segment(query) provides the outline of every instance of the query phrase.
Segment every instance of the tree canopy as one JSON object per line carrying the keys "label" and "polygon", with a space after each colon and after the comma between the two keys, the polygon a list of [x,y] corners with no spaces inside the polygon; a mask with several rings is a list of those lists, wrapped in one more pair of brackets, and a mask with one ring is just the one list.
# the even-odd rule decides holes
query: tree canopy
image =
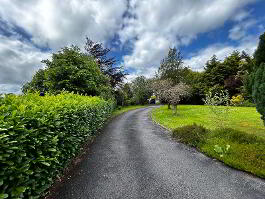
{"label": "tree canopy", "polygon": [[102,43],[96,43],[91,40],[92,39],[86,38],[85,50],[88,55],[93,57],[99,65],[101,72],[109,77],[110,79],[111,86],[114,88],[119,85],[121,85],[122,82],[126,75],[126,74],[121,66],[113,66],[116,64],[116,60],[115,57],[108,57],[107,55],[110,51],[110,49],[106,48],[103,47]]}
{"label": "tree canopy", "polygon": [[143,76],[139,76],[133,81],[132,82],[132,91],[134,100],[136,103],[137,104],[145,104],[149,101],[147,101],[151,96],[153,92],[151,86],[150,80],[149,80]]}
{"label": "tree canopy", "polygon": [[259,67],[261,63],[265,63],[265,32],[260,36],[259,41],[259,43],[257,48],[254,54],[255,63],[257,67]]}
{"label": "tree canopy", "polygon": [[76,93],[90,95],[94,96],[103,94],[110,91],[110,87],[108,78],[102,74],[98,66],[93,57],[87,55],[81,52],[81,50],[76,46],[72,46],[70,47],[66,47],[57,52],[53,54],[51,60],[43,60],[42,62],[46,64],[46,68],[38,70],[33,77],[32,81],[27,83],[23,87],[23,92],[32,91],[47,91],[57,93],[63,90]]}
{"label": "tree canopy", "polygon": [[184,68],[183,65],[183,59],[180,51],[176,49],[176,47],[172,48],[169,48],[168,54],[161,62],[160,66],[158,70],[158,74],[159,78],[164,79],[170,79],[176,84],[182,81],[182,73]]}

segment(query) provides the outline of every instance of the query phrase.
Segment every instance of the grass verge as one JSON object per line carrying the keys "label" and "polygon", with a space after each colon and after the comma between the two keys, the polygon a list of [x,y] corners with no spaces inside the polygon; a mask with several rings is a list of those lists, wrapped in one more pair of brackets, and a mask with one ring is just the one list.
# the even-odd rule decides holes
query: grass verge
{"label": "grass verge", "polygon": [[227,117],[225,123],[227,124],[221,129],[212,118],[212,115],[206,106],[192,106],[186,105],[178,107],[179,115],[173,115],[171,110],[167,110],[167,107],[162,107],[153,110],[152,115],[153,120],[167,128],[172,129],[172,136],[179,141],[191,146],[195,147],[200,151],[211,157],[215,158],[232,167],[241,170],[249,172],[264,179],[265,177],[265,129],[260,121],[259,116],[252,107],[232,107],[232,112]]}

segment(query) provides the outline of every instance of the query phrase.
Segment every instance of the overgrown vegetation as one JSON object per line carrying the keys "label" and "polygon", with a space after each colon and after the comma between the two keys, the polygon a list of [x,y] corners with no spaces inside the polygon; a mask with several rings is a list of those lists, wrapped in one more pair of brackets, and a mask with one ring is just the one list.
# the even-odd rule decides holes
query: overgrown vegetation
{"label": "overgrown vegetation", "polygon": [[[212,111],[204,106],[195,106],[181,105],[179,108],[180,115],[176,116],[172,115],[171,111],[168,110],[166,106],[153,110],[152,117],[155,121],[172,130],[172,136],[181,142],[194,147],[212,157],[218,159],[228,165],[241,170],[247,171],[260,177],[265,178],[265,140],[264,127],[259,118],[259,114],[255,112],[255,108],[249,107],[230,107],[231,111],[226,120],[224,120],[225,124],[228,128],[222,128],[217,124],[215,120],[212,120]],[[245,115],[249,116],[246,119]]]}
{"label": "overgrown vegetation", "polygon": [[62,93],[58,95],[47,95],[42,97],[37,94],[30,94],[21,96],[7,95],[1,99],[0,103],[0,144],[1,148],[0,152],[1,162],[0,185],[0,198],[37,198],[51,185],[53,181],[62,171],[69,162],[80,150],[81,145],[96,135],[96,132],[103,126],[104,122],[111,114],[114,106],[112,101],[106,101],[97,97],[90,97],[69,93]]}

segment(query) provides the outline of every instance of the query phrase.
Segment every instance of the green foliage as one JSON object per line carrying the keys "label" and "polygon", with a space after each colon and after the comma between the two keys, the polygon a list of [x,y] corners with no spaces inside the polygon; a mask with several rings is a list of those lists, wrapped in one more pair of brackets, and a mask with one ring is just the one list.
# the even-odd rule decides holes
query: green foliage
{"label": "green foliage", "polygon": [[3,199],[8,195],[9,198],[37,198],[52,184],[54,180],[62,171],[69,162],[69,160],[79,152],[81,145],[96,134],[98,129],[102,127],[104,122],[110,115],[113,109],[113,102],[109,101],[105,101],[97,97],[90,97],[78,95],[70,93],[62,93],[57,96],[47,94],[44,98],[36,94],[30,94],[22,96],[8,95],[3,98],[0,103],[0,144],[1,148],[0,153],[1,172],[0,173],[0,195]]}
{"label": "green foliage", "polygon": [[[242,87],[249,85],[249,80],[248,75],[253,69],[253,59],[249,55],[244,52],[240,54],[238,51],[234,51],[222,61],[218,60],[215,55],[207,62],[204,68],[205,70],[203,74],[202,83],[203,81],[207,92],[211,87],[219,87],[228,90],[230,96],[238,94],[242,91]],[[249,95],[249,89],[247,88],[244,90],[247,95]]]}
{"label": "green foliage", "polygon": [[108,82],[108,78],[100,72],[100,70],[97,64],[92,57],[90,57],[82,53],[78,47],[74,46],[70,47],[66,47],[57,53],[54,53],[51,60],[43,60],[42,62],[46,64],[46,69],[40,69],[33,77],[32,81],[26,84],[22,89],[25,94],[28,91],[41,91],[45,90],[54,93],[59,93],[65,90],[71,92],[89,95],[94,96],[98,96],[103,95],[106,93],[111,94],[110,86]]}
{"label": "green foliage", "polygon": [[34,91],[46,91],[49,89],[47,88],[46,88],[44,84],[45,78],[45,70],[41,69],[39,69],[35,74],[33,77],[31,82],[27,82],[27,83],[23,85],[22,90],[23,93],[28,93],[26,92],[31,90]]}
{"label": "green foliage", "polygon": [[152,96],[152,90],[150,81],[143,76],[138,76],[132,83],[132,88],[133,98],[136,104],[146,104],[148,103],[148,99]]}
{"label": "green foliage", "polygon": [[253,99],[254,99],[256,104],[257,110],[261,115],[261,117],[263,120],[265,126],[265,63],[264,63],[260,65],[255,73],[254,79],[253,92]]}
{"label": "green foliage", "polygon": [[229,150],[231,146],[229,145],[224,146],[226,147],[222,147],[218,145],[214,145],[214,151],[220,155],[220,159],[221,158],[227,153],[228,153]]}
{"label": "green foliage", "polygon": [[181,142],[182,142],[190,146],[197,147],[201,144],[204,143],[205,137],[207,135],[208,131],[203,126],[194,124],[193,125],[189,125],[177,128],[172,131],[172,136]]}
{"label": "green foliage", "polygon": [[197,72],[193,71],[190,69],[185,68],[183,71],[183,82],[189,86],[190,88],[190,95],[183,98],[181,101],[182,104],[195,104],[200,105],[198,104],[203,104],[203,99],[205,96],[205,91],[206,93],[205,86],[203,77],[203,73],[201,72]]}
{"label": "green foliage", "polygon": [[258,46],[254,54],[255,64],[257,67],[261,65],[263,63],[265,63],[265,31],[261,36],[260,34],[259,42]]}
{"label": "green foliage", "polygon": [[114,57],[109,58],[107,55],[110,51],[110,49],[106,48],[104,48],[102,44],[93,42],[91,39],[87,38],[86,39],[85,49],[88,55],[93,57],[97,62],[100,68],[101,72],[110,78],[110,83],[113,88],[114,88],[120,85],[127,74],[124,71],[122,66],[118,66],[114,67],[116,60]]}
{"label": "green foliage", "polygon": [[243,96],[242,95],[238,95],[236,96],[232,96],[232,99],[230,100],[231,104],[235,106],[239,106],[243,104],[244,100]]}
{"label": "green foliage", "polygon": [[183,59],[180,52],[174,47],[175,48],[170,48],[168,54],[161,62],[161,64],[158,70],[158,74],[161,79],[170,79],[175,84],[179,83],[182,81],[183,73],[183,68],[184,70],[183,63]]}

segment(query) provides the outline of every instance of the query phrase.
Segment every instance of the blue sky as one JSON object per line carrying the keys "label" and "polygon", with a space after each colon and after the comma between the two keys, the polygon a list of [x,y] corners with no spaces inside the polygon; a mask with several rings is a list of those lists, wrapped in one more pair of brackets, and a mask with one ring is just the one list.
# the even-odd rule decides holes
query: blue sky
{"label": "blue sky", "polygon": [[181,50],[186,65],[197,71],[202,71],[206,61],[214,54],[221,60],[235,50],[244,50],[250,54],[254,52],[258,43],[258,38],[265,30],[265,0],[132,0],[22,0],[0,0],[0,93],[12,92],[19,93],[21,85],[31,79],[33,74],[40,68],[44,67],[40,61],[51,57],[51,53],[58,51],[62,47],[73,44],[83,48],[86,36],[90,37],[93,41],[102,43],[111,50],[111,54],[117,58],[119,64],[124,66],[125,70],[129,72],[127,82],[139,75],[144,75],[151,78],[159,66],[161,59],[166,56],[169,48],[174,46]]}

